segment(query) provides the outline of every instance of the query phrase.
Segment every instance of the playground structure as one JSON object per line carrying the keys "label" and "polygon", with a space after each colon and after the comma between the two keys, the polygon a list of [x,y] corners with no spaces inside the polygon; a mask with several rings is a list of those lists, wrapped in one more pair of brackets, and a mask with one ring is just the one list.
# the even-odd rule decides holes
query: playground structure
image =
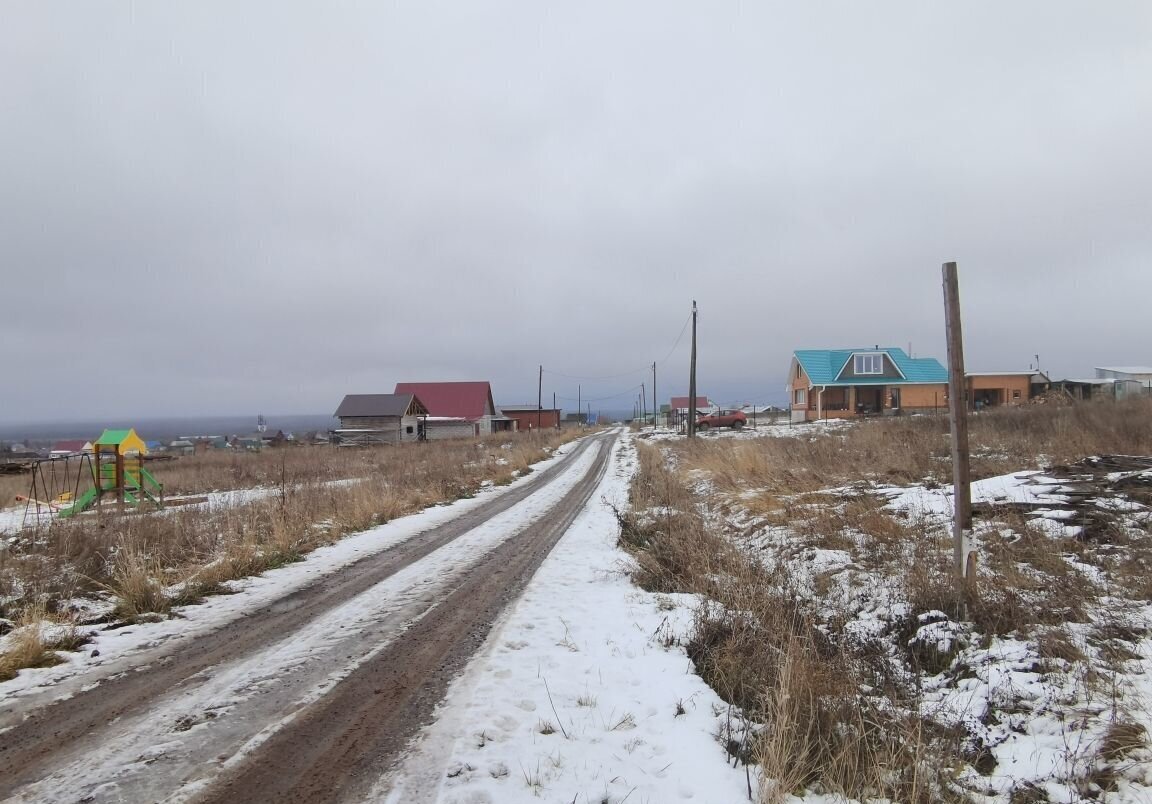
{"label": "playground structure", "polygon": [[90,509],[102,510],[106,503],[115,505],[116,511],[137,510],[143,505],[150,504],[158,508],[164,505],[163,486],[143,467],[143,459],[148,450],[144,441],[132,430],[106,430],[93,444],[93,453],[45,459],[33,464],[30,494],[16,499],[26,503],[24,521],[26,526],[30,518],[37,524],[43,515],[70,518]]}

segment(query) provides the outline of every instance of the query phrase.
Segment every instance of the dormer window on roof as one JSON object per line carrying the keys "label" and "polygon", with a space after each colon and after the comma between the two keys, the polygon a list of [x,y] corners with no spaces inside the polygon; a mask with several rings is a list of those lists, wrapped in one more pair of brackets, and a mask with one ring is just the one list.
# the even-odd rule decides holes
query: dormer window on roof
{"label": "dormer window on roof", "polygon": [[883,373],[883,353],[879,352],[872,353],[857,353],[853,355],[853,373],[856,375],[878,375]]}

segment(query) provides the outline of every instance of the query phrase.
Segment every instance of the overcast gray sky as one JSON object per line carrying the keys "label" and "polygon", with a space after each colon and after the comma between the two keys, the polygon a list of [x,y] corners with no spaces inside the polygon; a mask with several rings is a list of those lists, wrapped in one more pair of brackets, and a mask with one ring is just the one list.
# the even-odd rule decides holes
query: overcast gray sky
{"label": "overcast gray sky", "polygon": [[[889,344],[945,359],[940,264],[959,261],[968,366],[974,370],[1025,369],[1035,356],[1057,376],[1089,376],[1094,365],[1152,363],[1148,317],[1152,270],[1152,3],[876,3],[381,3],[20,3],[0,0],[0,420],[265,412],[331,412],[346,392],[389,392],[396,380],[491,379],[499,403],[535,400],[537,364],[546,366],[545,395],[576,396],[577,377],[628,376],[583,381],[584,394],[628,409],[643,366],[668,355],[696,297],[700,306],[700,390],[723,400],[780,400],[792,349]],[[657,373],[660,397],[687,389],[687,337]]]}

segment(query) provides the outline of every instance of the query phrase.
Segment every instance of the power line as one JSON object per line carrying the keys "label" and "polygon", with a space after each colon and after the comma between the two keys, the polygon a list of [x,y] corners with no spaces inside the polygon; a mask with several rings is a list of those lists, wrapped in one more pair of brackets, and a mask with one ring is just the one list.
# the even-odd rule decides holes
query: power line
{"label": "power line", "polygon": [[[621,392],[607,396],[592,398],[582,398],[584,403],[596,401],[603,401],[618,398],[625,395],[631,394],[641,389],[641,384],[637,384]],[[557,395],[556,399],[566,401],[577,401],[576,398],[566,397]]]}

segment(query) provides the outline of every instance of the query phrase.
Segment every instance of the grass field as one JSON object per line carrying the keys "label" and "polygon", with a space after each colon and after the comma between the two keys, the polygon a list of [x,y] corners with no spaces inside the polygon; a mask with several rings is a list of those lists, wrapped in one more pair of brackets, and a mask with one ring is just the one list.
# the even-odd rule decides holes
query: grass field
{"label": "grass field", "polygon": [[[507,484],[579,433],[569,431],[543,431],[482,440],[443,441],[372,449],[341,449],[329,447],[291,447],[248,453],[203,455],[149,465],[168,495],[234,490],[253,492],[228,505],[168,508],[161,512],[117,515],[84,515],[7,535],[0,545],[0,620],[28,635],[48,633],[40,642],[53,642],[56,626],[69,626],[94,612],[120,621],[165,615],[170,608],[224,590],[226,582],[282,565],[340,537],[434,505],[475,495],[484,484]],[[0,661],[0,677],[33,662],[49,661],[50,647],[32,645],[40,638],[28,636],[18,647],[22,660],[10,655]],[[28,478],[6,479],[3,493],[27,493]]]}
{"label": "grass field", "polygon": [[[1152,609],[1152,516],[1145,492],[1103,491],[1090,507],[1094,528],[1069,528],[1012,506],[988,506],[977,519],[979,569],[965,595],[954,581],[948,518],[891,503],[890,488],[933,495],[950,480],[949,438],[943,417],[907,417],[866,421],[840,429],[781,428],[779,437],[703,438],[642,443],[630,512],[621,512],[622,544],[634,554],[633,578],[647,590],[693,593],[701,597],[694,630],[684,643],[699,672],[733,708],[732,728],[719,736],[735,760],[756,763],[763,772],[762,802],[778,802],[803,789],[860,800],[878,798],[905,802],[1082,800],[1117,792],[1139,799],[1150,790],[1137,784],[1149,760],[1146,674]],[[983,412],[971,420],[974,473],[978,478],[1069,464],[1094,454],[1152,454],[1152,400]]]}

